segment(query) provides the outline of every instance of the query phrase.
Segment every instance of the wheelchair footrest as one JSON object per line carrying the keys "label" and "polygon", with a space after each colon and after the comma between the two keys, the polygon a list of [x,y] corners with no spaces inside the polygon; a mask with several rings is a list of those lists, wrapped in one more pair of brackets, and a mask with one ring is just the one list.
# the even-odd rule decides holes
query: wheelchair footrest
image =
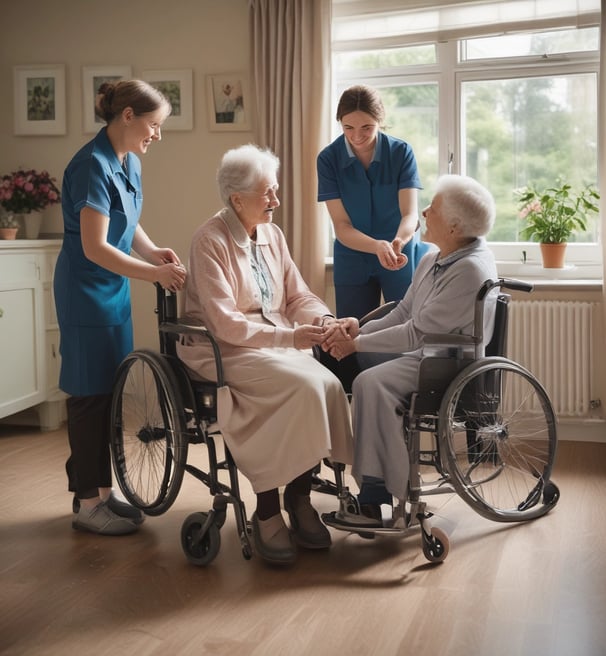
{"label": "wheelchair footrest", "polygon": [[375,534],[394,535],[404,536],[414,530],[419,528],[419,523],[409,524],[409,521],[404,522],[397,520],[390,519],[381,521],[361,515],[357,515],[340,511],[335,511],[322,514],[322,521],[328,526],[340,530],[356,533],[362,537],[374,537]]}

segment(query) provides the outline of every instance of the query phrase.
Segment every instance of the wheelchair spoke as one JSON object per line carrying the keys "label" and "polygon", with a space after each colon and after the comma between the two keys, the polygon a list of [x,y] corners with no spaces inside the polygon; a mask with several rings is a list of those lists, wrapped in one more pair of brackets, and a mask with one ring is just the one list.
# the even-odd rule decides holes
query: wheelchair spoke
{"label": "wheelchair spoke", "polygon": [[450,389],[450,397],[443,401],[440,413],[441,437],[448,462],[448,469],[455,487],[464,500],[486,517],[502,521],[520,521],[539,511],[535,508],[549,479],[555,455],[556,436],[553,410],[540,384],[525,370],[515,363],[501,358],[492,366],[488,357],[487,364],[480,361],[459,376]]}
{"label": "wheelchair spoke", "polygon": [[115,472],[121,488],[127,499],[150,514],[158,514],[165,511],[173,502],[180,487],[187,455],[188,442],[183,407],[174,375],[161,354],[145,351],[135,351],[127,357],[121,368],[112,406],[112,423],[111,440]]}

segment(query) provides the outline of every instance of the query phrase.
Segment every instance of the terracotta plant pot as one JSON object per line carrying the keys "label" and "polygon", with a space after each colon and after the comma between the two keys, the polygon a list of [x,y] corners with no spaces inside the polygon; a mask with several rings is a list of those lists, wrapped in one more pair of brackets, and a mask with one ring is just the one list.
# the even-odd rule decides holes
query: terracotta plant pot
{"label": "terracotta plant pot", "polygon": [[543,264],[543,268],[564,268],[565,258],[565,252],[567,244],[564,242],[562,243],[541,243],[540,246]]}
{"label": "terracotta plant pot", "polygon": [[5,240],[15,240],[18,232],[18,228],[0,228],[0,239]]}

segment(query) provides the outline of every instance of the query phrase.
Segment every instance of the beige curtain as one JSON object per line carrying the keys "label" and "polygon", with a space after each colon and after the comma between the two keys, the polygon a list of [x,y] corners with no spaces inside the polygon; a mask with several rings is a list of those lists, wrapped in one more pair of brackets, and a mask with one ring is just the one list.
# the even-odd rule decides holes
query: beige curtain
{"label": "beige curtain", "polygon": [[256,108],[255,138],[259,145],[271,148],[281,160],[281,169],[279,178],[281,207],[276,213],[276,221],[284,231],[293,257],[306,281],[314,292],[323,298],[325,293],[325,273],[326,227],[317,198],[316,156],[329,141],[330,111],[330,38],[331,0],[249,0],[249,18],[251,39],[252,87]]}
{"label": "beige curtain", "polygon": [[602,302],[604,319],[604,325],[606,325],[606,287],[604,283],[606,279],[606,0],[601,0],[600,43],[600,58],[598,112],[598,172],[600,195],[601,239],[603,255],[603,288]]}

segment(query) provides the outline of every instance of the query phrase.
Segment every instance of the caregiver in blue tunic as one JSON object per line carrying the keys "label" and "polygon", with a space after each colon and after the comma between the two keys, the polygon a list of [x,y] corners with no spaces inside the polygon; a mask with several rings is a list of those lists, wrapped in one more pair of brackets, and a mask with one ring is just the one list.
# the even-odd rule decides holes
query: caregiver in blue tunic
{"label": "caregiver in blue tunic", "polygon": [[[187,273],[172,249],[156,247],[139,224],[142,205],[141,166],[138,156],[146,153],[150,144],[161,139],[161,125],[171,111],[170,104],[161,93],[145,82],[132,80],[102,84],[97,97],[96,114],[107,123],[94,138],[77,152],[64,171],[62,194],[64,237],[54,276],[54,293],[61,338],[60,347],[61,355],[60,388],[67,393],[68,434],[71,452],[66,465],[70,491],[75,492],[73,527],[101,534],[123,534],[133,532],[143,517],[138,510],[118,500],[111,492],[111,461],[109,447],[110,404],[114,376],[121,361],[133,348],[129,277],[158,282],[165,288],[176,290],[182,287]],[[133,249],[141,259],[130,256]]]}
{"label": "caregiver in blue tunic", "polygon": [[317,160],[318,184],[318,201],[325,201],[335,229],[334,258],[334,277],[337,317],[352,316],[359,318],[379,305],[382,295],[385,301],[400,301],[408,288],[416,265],[428,247],[420,242],[417,228],[419,224],[417,191],[421,186],[414,154],[409,144],[379,131],[385,120],[384,106],[377,91],[364,85],[356,85],[344,91],[339,101],[336,118],[342,125],[343,133],[320,153]]}

